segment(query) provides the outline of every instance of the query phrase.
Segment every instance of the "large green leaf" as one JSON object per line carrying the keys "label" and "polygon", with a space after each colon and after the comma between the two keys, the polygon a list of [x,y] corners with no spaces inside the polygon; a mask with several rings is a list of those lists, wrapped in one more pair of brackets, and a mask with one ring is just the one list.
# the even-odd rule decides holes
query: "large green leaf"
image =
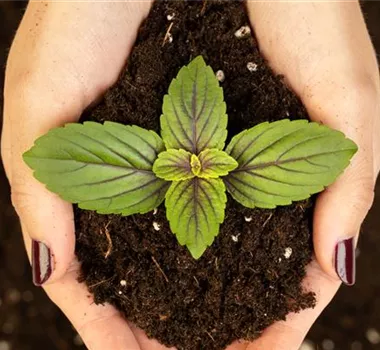
{"label": "large green leaf", "polygon": [[210,148],[223,149],[227,134],[227,124],[226,105],[223,99],[223,92],[211,68],[205,64],[202,56],[197,56],[189,65],[182,68],[170,85],[168,95],[164,95],[163,110],[163,114],[161,117],[161,134],[167,149],[183,149],[197,155],[206,148]]}
{"label": "large green leaf", "polygon": [[166,151],[159,154],[158,157],[153,166],[153,171],[157,177],[164,179],[168,181],[174,181],[185,180],[191,178],[195,176],[192,171],[191,162],[191,153],[184,150],[170,149]]}
{"label": "large green leaf", "polygon": [[34,146],[23,156],[24,160],[34,171],[34,176],[40,181],[46,185],[49,190],[58,194],[64,199],[73,203],[79,203],[79,208],[95,210],[101,213],[110,213],[128,215],[136,213],[144,213],[154,209],[162,202],[169,185],[168,183],[156,177],[152,170],[153,163],[160,152],[164,150],[164,145],[160,137],[155,133],[136,126],[126,126],[106,121],[104,125],[93,122],[86,122],[82,124],[68,124],[64,127],[53,129],[36,141]]}
{"label": "large green leaf", "polygon": [[233,171],[224,179],[228,190],[235,200],[247,207],[273,208],[279,205],[287,205],[294,201],[306,199],[312,194],[319,192],[332,183],[337,177],[348,165],[351,158],[357,150],[355,143],[345,137],[343,133],[316,123],[310,123],[306,120],[291,121],[287,120],[282,120],[277,122],[260,124],[237,135],[233,138],[226,150],[239,164],[238,168]]}
{"label": "large green leaf", "polygon": [[205,178],[216,178],[227,175],[231,171],[238,167],[238,163],[234,159],[225,152],[215,149],[206,149],[199,154],[199,158],[201,165],[201,170],[198,176]]}
{"label": "large green leaf", "polygon": [[176,235],[178,240],[181,245],[186,245],[193,257],[197,259],[203,254],[207,247],[212,244],[214,238],[219,232],[219,227],[224,219],[224,213],[226,201],[225,187],[222,179],[204,179],[196,177],[183,181],[173,182],[167,193],[165,202],[167,213],[167,217],[170,223],[171,231]]}

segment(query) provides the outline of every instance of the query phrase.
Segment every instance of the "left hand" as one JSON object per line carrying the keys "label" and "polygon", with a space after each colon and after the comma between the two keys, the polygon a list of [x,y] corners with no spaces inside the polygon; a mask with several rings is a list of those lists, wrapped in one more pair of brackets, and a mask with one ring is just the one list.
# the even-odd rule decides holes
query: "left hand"
{"label": "left hand", "polygon": [[288,316],[286,322],[278,322],[266,329],[261,337],[253,343],[232,346],[227,350],[297,350],[314,322],[333,297],[340,285],[340,279],[347,284],[353,284],[355,279],[355,247],[361,225],[373,201],[374,187],[380,164],[380,87],[378,67],[375,55],[358,2],[263,2],[247,1],[247,7],[262,53],[276,73],[285,75],[287,84],[295,91],[305,105],[312,120],[320,122],[341,131],[358,144],[359,150],[344,174],[318,197],[314,215],[313,238],[316,258],[308,267],[305,288],[314,291],[317,296],[317,307]]}

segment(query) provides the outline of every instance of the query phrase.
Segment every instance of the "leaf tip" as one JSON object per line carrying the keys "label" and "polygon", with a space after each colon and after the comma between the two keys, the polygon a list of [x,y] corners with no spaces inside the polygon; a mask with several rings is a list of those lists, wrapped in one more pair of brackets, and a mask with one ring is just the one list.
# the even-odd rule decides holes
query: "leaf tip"
{"label": "leaf tip", "polygon": [[202,256],[206,250],[207,248],[207,246],[201,246],[191,245],[187,245],[187,249],[188,249],[191,255],[195,260],[199,260]]}
{"label": "leaf tip", "polygon": [[191,61],[189,65],[191,64],[203,66],[206,66],[206,63],[202,55],[199,55],[197,56]]}
{"label": "leaf tip", "polygon": [[31,159],[33,156],[33,150],[34,146],[32,146],[29,150],[25,151],[22,155],[22,158],[24,162],[29,168],[33,169],[31,161]]}

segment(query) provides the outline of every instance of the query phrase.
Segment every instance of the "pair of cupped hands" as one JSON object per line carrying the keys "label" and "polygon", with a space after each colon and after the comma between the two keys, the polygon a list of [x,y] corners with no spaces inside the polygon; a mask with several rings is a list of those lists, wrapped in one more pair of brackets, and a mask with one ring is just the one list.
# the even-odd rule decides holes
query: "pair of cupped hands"
{"label": "pair of cupped hands", "polygon": [[[29,4],[12,46],[6,68],[4,118],[1,148],[3,160],[12,191],[12,201],[20,217],[26,248],[32,261],[34,282],[42,286],[50,297],[69,318],[90,350],[156,350],[165,348],[128,322],[110,305],[95,305],[85,286],[77,281],[79,266],[74,254],[75,237],[72,205],[59,198],[34,179],[31,170],[23,163],[22,154],[33,145],[34,140],[52,128],[71,122],[76,122],[84,109],[98,99],[117,79],[133,46],[139,26],[150,10],[151,1],[127,1],[123,2],[33,2]],[[317,307],[287,317],[286,322],[278,322],[266,329],[260,338],[254,342],[232,344],[227,350],[297,350],[312,324],[337,291],[341,280],[347,284],[353,284],[355,271],[354,250],[361,225],[373,201],[373,191],[380,164],[380,87],[377,61],[358,2],[280,2],[247,2],[247,9],[263,54],[275,72],[286,75],[286,82],[302,100],[313,120],[342,131],[359,145],[359,150],[342,176],[319,196],[315,207],[313,234],[315,249],[315,260],[308,266],[305,287],[317,294]]]}

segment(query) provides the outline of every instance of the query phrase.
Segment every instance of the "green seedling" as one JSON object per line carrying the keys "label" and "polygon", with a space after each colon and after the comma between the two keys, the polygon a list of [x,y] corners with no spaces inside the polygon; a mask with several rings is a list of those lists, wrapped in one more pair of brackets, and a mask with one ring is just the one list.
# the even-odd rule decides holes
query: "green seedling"
{"label": "green seedling", "polygon": [[202,57],[198,56],[188,65],[183,67],[170,85],[168,94],[164,96],[161,119],[161,137],[156,133],[137,126],[127,126],[111,122],[101,124],[93,122],[74,123],[53,129],[36,141],[34,146],[23,155],[24,160],[34,171],[35,178],[46,185],[49,190],[58,194],[65,200],[77,204],[81,209],[94,210],[101,214],[119,214],[123,215],[142,214],[154,210],[165,200],[166,213],[171,229],[181,245],[186,245],[193,257],[197,260],[213,242],[223,222],[227,198],[226,191],[238,202],[249,208],[272,208],[308,198],[331,184],[346,167],[357,150],[357,146],[340,132],[319,124],[305,120],[266,122],[245,130],[232,138],[231,142],[225,147],[227,135],[227,113],[222,90],[211,67],[207,66]]}

